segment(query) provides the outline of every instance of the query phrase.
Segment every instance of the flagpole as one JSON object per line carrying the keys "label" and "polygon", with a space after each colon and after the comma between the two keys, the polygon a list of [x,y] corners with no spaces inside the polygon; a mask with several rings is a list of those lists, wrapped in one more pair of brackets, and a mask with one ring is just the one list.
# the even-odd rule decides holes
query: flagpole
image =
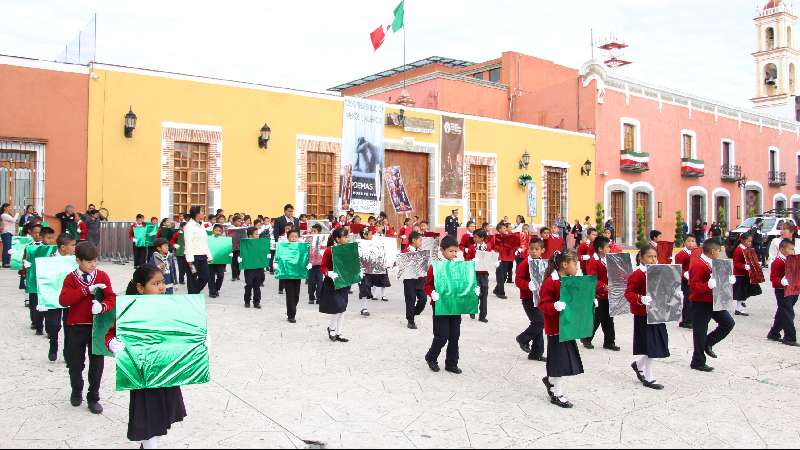
{"label": "flagpole", "polygon": [[403,40],[404,38],[403,45],[403,72],[404,76],[403,81],[403,91],[407,88],[406,84],[407,80],[406,59],[406,32],[405,13],[405,9],[403,9],[404,18],[403,19]]}

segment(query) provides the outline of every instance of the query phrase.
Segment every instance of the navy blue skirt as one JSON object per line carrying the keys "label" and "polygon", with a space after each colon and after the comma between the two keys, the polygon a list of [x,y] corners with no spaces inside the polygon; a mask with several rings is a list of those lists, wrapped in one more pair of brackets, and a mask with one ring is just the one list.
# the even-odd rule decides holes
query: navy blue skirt
{"label": "navy blue skirt", "polygon": [[338,314],[343,313],[347,310],[349,299],[349,292],[350,288],[346,287],[341,289],[335,289],[334,282],[329,278],[325,276],[319,300],[319,312],[325,314]]}
{"label": "navy blue skirt", "polygon": [[652,325],[648,324],[646,316],[635,316],[634,321],[633,344],[633,354],[645,356],[655,359],[669,358],[670,356],[668,345],[668,334],[666,324],[656,324]]}
{"label": "navy blue skirt", "polygon": [[130,390],[129,420],[127,437],[131,441],[143,441],[158,436],[165,436],[173,423],[181,422],[187,416],[180,387],[134,390]]}
{"label": "navy blue skirt", "polygon": [[548,377],[562,377],[579,375],[584,373],[584,369],[576,341],[559,342],[559,336],[547,336],[547,360],[546,367]]}

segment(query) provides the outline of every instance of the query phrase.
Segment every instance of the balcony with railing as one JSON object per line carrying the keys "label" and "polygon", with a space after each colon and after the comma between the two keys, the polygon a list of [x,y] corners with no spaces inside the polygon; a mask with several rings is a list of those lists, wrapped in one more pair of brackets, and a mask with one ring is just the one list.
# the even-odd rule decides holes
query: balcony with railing
{"label": "balcony with railing", "polygon": [[721,180],[731,182],[736,182],[742,179],[742,171],[741,166],[737,165],[723,165],[721,168]]}
{"label": "balcony with railing", "polygon": [[770,186],[777,187],[781,187],[787,184],[786,176],[786,172],[770,171],[768,177],[768,181]]}
{"label": "balcony with railing", "polygon": [[704,161],[690,158],[681,158],[681,175],[684,177],[695,178],[704,177]]}
{"label": "balcony with railing", "polygon": [[650,170],[649,169],[650,154],[648,153],[637,152],[632,150],[622,150],[621,153],[620,170],[627,172],[642,173]]}

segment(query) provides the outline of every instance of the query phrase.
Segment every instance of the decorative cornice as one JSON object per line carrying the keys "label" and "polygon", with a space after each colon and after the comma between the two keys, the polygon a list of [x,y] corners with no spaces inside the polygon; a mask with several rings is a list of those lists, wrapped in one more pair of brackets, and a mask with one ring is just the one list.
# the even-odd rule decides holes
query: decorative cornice
{"label": "decorative cornice", "polygon": [[[496,83],[484,80],[480,80],[473,77],[438,71],[429,73],[405,80],[405,86],[408,86],[440,78],[455,81],[459,81],[496,89],[501,90],[508,90],[508,86],[501,83]],[[404,81],[399,82],[383,86],[367,91],[360,93],[354,96],[365,98],[382,94],[394,90],[404,88]]]}

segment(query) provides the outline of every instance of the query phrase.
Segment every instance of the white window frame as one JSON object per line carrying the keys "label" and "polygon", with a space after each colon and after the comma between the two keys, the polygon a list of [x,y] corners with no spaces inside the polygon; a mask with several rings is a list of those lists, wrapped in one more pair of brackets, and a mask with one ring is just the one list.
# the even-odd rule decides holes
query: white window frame
{"label": "white window frame", "polygon": [[731,139],[725,138],[721,140],[720,147],[720,162],[724,161],[724,146],[726,143],[730,144],[730,155],[729,162],[730,166],[736,166],[736,160],[735,141]]}
{"label": "white window frame", "polygon": [[638,153],[642,153],[641,146],[641,125],[639,120],[633,118],[627,117],[621,117],[620,120],[620,144],[619,148],[621,152],[625,147],[625,125],[630,125],[634,127],[634,152]]}
{"label": "white window frame", "polygon": [[691,137],[692,147],[692,152],[689,159],[696,160],[700,159],[696,156],[699,154],[697,146],[697,134],[694,130],[684,129],[680,133],[680,157],[682,160],[684,153],[684,141],[683,136],[687,135]]}
{"label": "white window frame", "polygon": [[[768,171],[778,173],[781,171],[780,158],[780,149],[775,146],[770,146],[768,150],[768,155],[767,153],[768,161],[768,167],[771,169]],[[771,153],[774,151],[776,155],[775,162],[775,166],[774,168],[770,166],[771,160]]]}

